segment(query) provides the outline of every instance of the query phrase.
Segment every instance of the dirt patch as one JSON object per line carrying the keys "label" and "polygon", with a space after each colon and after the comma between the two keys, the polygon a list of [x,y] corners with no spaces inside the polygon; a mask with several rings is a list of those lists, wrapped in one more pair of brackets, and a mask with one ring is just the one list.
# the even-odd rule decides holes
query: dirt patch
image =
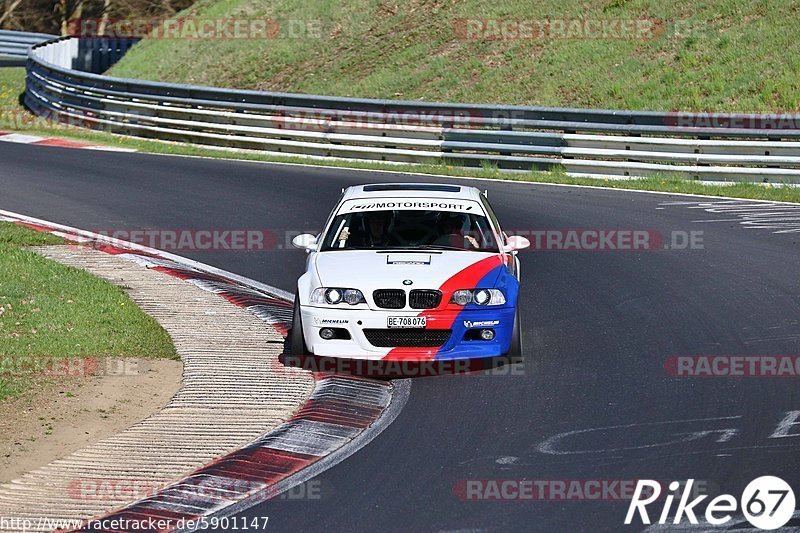
{"label": "dirt patch", "polygon": [[41,380],[32,388],[19,396],[0,402],[0,483],[7,482],[37,468],[117,433],[146,418],[166,405],[181,386],[182,362],[175,360],[126,358],[112,361],[127,370],[124,375],[106,375],[55,380]]}

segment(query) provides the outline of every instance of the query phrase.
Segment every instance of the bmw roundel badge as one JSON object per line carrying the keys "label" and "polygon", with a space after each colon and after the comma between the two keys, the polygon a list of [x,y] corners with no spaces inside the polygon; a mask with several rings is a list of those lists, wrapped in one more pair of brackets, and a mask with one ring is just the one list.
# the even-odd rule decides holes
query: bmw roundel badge
{"label": "bmw roundel badge", "polygon": [[413,284],[413,281],[409,279],[407,279],[403,281],[403,284],[408,286]]}

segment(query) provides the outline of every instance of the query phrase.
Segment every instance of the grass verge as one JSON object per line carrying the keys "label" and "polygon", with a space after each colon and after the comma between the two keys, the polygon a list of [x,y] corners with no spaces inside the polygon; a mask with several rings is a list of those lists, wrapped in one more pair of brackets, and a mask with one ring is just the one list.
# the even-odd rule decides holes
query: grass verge
{"label": "grass verge", "polygon": [[[177,16],[217,19],[274,19],[280,27],[274,39],[187,39],[147,38],[137,45],[111,70],[112,75],[141,79],[247,89],[417,100],[648,110],[769,112],[777,110],[796,111],[800,103],[800,42],[793,37],[798,5],[792,0],[671,0],[539,0],[534,4],[525,0],[407,0],[400,2],[373,0],[201,0]],[[619,21],[621,25],[649,21],[653,27],[638,38],[611,31],[597,37],[583,31],[602,21]],[[518,35],[513,25],[504,33],[498,26],[521,19],[534,28],[550,19],[549,31],[528,31],[528,36]]]}
{"label": "grass verge", "polygon": [[296,156],[281,156],[250,151],[232,151],[218,148],[142,139],[99,132],[46,122],[35,117],[19,104],[19,96],[24,90],[24,69],[0,69],[0,130],[13,130],[34,135],[53,136],[156,154],[189,156],[252,161],[307,164],[339,168],[352,168],[462,177],[471,177],[545,183],[597,186],[619,189],[630,189],[793,202],[800,202],[800,189],[745,182],[732,185],[709,185],[671,177],[657,177],[638,180],[611,180],[568,176],[562,172],[501,172],[489,164],[476,168],[465,168],[439,164],[420,165],[387,163],[366,161],[344,161],[313,159]]}
{"label": "grass verge", "polygon": [[44,258],[25,248],[26,246],[64,244],[60,238],[7,222],[0,222],[0,400],[24,391],[36,380],[49,378],[31,370],[35,364],[44,364],[48,361],[106,357],[144,357],[177,358],[175,349],[169,336],[157,322],[139,309],[123,290],[84,271],[68,267]]}

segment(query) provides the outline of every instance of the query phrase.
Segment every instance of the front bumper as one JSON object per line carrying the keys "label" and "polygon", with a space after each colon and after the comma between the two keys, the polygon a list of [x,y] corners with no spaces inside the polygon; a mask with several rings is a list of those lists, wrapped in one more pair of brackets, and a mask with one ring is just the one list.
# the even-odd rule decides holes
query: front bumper
{"label": "front bumper", "polygon": [[[308,348],[314,355],[358,359],[432,360],[496,357],[507,353],[510,345],[515,313],[515,307],[494,307],[475,309],[414,311],[404,310],[381,310],[302,306],[301,311],[304,337]],[[451,329],[452,333],[447,341],[440,347],[411,348],[407,347],[378,347],[371,344],[364,333],[364,329],[386,329],[388,316],[416,317],[423,314],[427,317],[426,329]],[[319,330],[326,327],[346,329],[351,338],[346,340],[340,339],[325,340],[320,337]],[[493,329],[496,335],[491,341],[469,339],[475,334],[467,334],[471,330],[487,329]]]}

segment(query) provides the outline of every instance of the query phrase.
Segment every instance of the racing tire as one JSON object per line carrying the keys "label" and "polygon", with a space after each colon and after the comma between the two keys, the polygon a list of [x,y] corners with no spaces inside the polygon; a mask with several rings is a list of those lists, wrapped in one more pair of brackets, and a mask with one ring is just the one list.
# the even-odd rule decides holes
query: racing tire
{"label": "racing tire", "polygon": [[297,295],[294,301],[292,327],[290,332],[291,346],[290,351],[291,355],[308,355],[308,350],[304,340],[301,315],[300,310],[299,298]]}
{"label": "racing tire", "polygon": [[517,308],[515,315],[510,346],[506,356],[513,360],[522,360],[523,355],[520,312]]}

